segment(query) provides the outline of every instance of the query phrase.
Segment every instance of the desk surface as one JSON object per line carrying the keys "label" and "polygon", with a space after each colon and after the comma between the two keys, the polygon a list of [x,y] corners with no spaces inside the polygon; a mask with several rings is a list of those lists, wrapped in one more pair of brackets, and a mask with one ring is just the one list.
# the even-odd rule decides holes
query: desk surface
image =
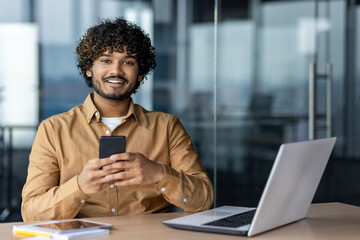
{"label": "desk surface", "polygon": [[[311,205],[307,218],[280,228],[267,232],[251,238],[252,239],[323,239],[331,240],[332,239],[360,239],[360,207],[353,206],[339,203],[324,203],[322,204],[315,204]],[[110,235],[90,239],[122,239],[131,240],[135,239],[144,240],[144,239],[159,240],[163,239],[170,240],[186,240],[195,239],[199,240],[204,239],[208,240],[215,239],[233,239],[246,238],[237,236],[179,230],[168,227],[162,224],[162,221],[187,214],[185,213],[165,213],[160,214],[128,216],[94,218],[90,219],[113,224],[114,226]],[[4,223],[0,225],[0,239],[14,239],[12,232],[12,225],[15,223]]]}

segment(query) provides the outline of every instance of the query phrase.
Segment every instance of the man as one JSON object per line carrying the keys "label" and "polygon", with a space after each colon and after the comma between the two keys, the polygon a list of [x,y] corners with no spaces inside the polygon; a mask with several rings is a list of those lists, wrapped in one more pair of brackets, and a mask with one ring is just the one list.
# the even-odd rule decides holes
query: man
{"label": "man", "polygon": [[[170,204],[191,212],[200,211],[210,208],[213,200],[213,190],[211,182],[198,159],[190,138],[177,118],[169,114],[146,110],[132,101],[131,96],[148,75],[155,67],[155,51],[148,36],[137,26],[121,18],[113,21],[106,20],[89,29],[79,42],[75,51],[78,58],[78,67],[88,86],[93,87],[95,92],[89,94],[84,103],[72,109],[68,112],[53,116],[43,121],[40,125],[31,151],[26,184],[23,189],[22,216],[24,221],[74,218],[79,217],[112,216],[151,213],[168,211]],[[99,137],[124,135],[127,140],[126,153],[115,154],[107,158],[99,159]]]}

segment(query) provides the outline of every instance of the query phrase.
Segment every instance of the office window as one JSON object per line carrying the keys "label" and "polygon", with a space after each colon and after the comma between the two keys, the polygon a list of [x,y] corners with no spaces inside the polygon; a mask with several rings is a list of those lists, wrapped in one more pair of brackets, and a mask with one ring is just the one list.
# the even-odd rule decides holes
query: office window
{"label": "office window", "polygon": [[[280,144],[284,142],[302,141],[309,138],[309,65],[316,62],[318,75],[326,74],[328,64],[332,65],[332,135],[338,137],[337,144],[314,201],[339,201],[359,205],[360,194],[357,184],[360,180],[356,170],[360,163],[358,112],[359,103],[360,49],[359,38],[360,12],[359,3],[342,0],[326,1],[309,0],[289,1],[268,1],[262,0],[240,1],[227,0],[219,1],[193,0],[65,0],[59,1],[37,0],[0,0],[0,26],[10,24],[29,24],[37,29],[38,67],[34,66],[36,78],[27,93],[38,94],[38,105],[27,109],[36,113],[35,126],[43,119],[68,110],[82,103],[92,89],[88,88],[77,70],[74,50],[78,39],[101,18],[123,17],[142,26],[150,36],[156,49],[157,67],[134,97],[134,101],[151,110],[164,111],[179,117],[192,139],[201,161],[216,186],[216,202],[217,206],[226,204],[256,206]],[[12,204],[19,209],[21,188],[25,181],[27,160],[31,144],[24,145],[18,144],[20,138],[14,137],[13,161],[20,170],[13,175]],[[319,80],[317,96],[317,138],[326,137],[326,80]],[[4,97],[3,60],[0,56],[0,94]],[[2,133],[5,137],[1,144],[3,153],[9,150],[8,130]],[[6,174],[0,171],[1,191],[6,189]],[[6,167],[9,156],[4,154],[0,163]],[[1,127],[8,127],[19,122],[13,121],[8,123],[1,122]],[[1,206],[8,204],[4,194]],[[19,96],[20,101],[26,101],[29,97]],[[5,103],[0,101],[0,109],[4,109]],[[3,33],[0,37],[0,45],[4,42]]]}

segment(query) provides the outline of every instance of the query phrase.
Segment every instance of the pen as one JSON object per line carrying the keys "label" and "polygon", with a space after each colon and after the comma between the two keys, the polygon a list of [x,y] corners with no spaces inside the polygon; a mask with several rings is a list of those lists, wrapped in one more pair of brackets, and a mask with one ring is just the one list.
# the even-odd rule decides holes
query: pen
{"label": "pen", "polygon": [[21,230],[14,230],[13,232],[16,234],[23,235],[34,236],[38,236],[50,238],[53,236],[51,234],[36,232]]}

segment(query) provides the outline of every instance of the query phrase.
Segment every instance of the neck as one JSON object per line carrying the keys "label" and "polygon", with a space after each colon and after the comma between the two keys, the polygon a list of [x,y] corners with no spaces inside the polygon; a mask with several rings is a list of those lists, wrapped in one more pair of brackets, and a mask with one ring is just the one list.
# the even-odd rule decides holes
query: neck
{"label": "neck", "polygon": [[99,95],[95,92],[94,91],[94,95],[93,100],[95,105],[99,111],[101,116],[104,117],[120,117],[125,116],[128,112],[130,100],[130,97],[124,100],[113,100],[104,98]]}

